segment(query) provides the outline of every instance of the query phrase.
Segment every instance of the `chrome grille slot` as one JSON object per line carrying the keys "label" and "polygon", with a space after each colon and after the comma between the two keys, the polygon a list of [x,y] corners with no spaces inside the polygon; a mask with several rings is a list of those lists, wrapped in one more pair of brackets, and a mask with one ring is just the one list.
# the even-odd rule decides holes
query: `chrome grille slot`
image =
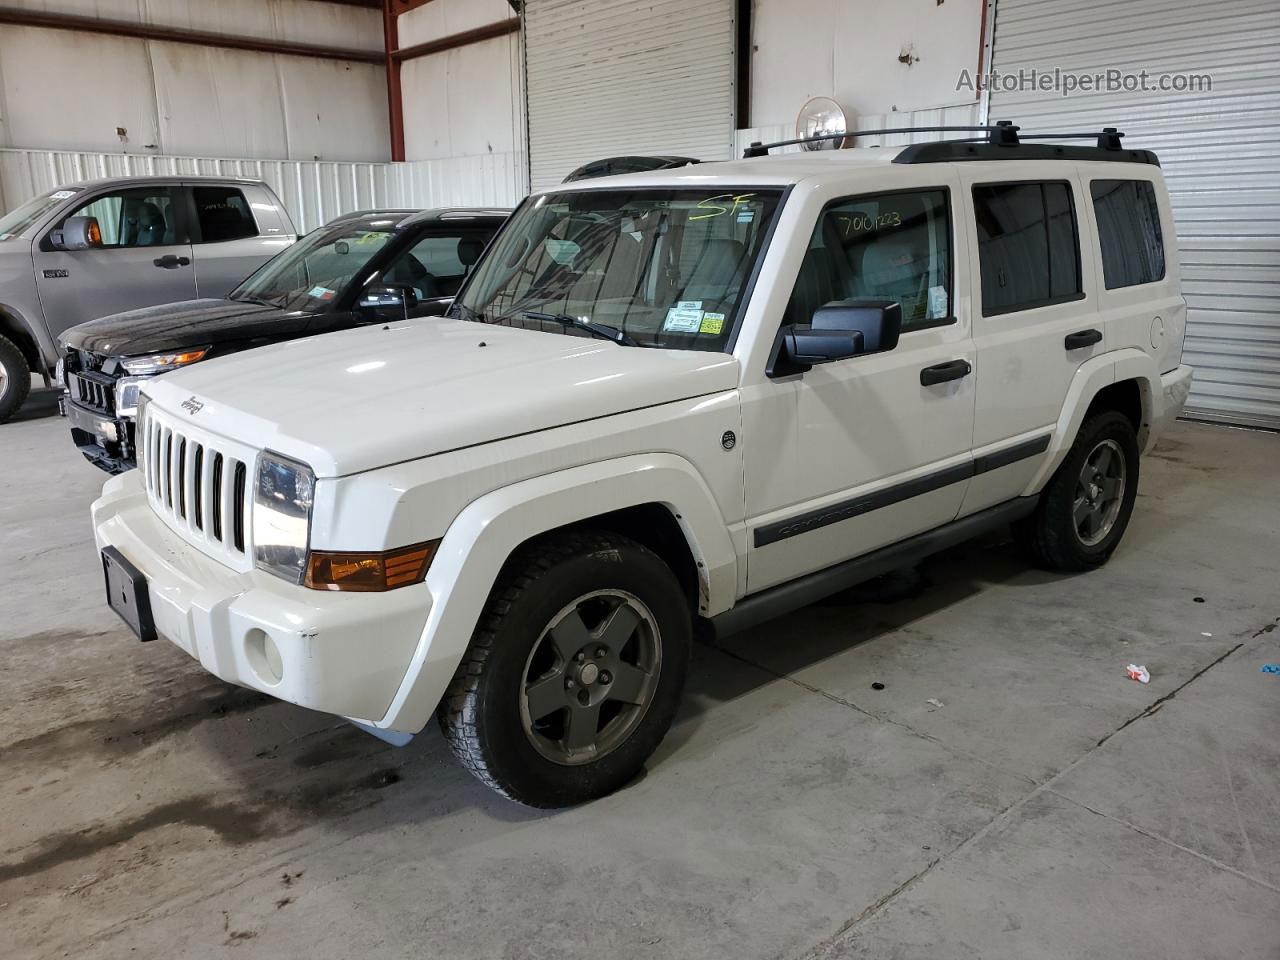
{"label": "chrome grille slot", "polygon": [[240,570],[252,569],[252,547],[248,524],[251,491],[250,474],[257,452],[192,428],[183,420],[172,418],[151,404],[142,425],[140,462],[143,466],[143,480],[154,512],[174,531],[206,553]]}

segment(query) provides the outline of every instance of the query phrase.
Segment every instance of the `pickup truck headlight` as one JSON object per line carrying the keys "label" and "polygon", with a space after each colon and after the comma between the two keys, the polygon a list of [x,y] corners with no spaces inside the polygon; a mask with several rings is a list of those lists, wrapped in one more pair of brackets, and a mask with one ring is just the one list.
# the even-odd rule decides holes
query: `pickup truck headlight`
{"label": "pickup truck headlight", "polygon": [[133,417],[137,418],[139,393],[141,384],[151,378],[142,376],[120,378],[114,386],[115,398],[115,409],[117,417]]}
{"label": "pickup truck headlight", "polygon": [[137,375],[156,375],[203,359],[210,349],[208,346],[181,351],[130,358],[121,361],[121,365],[127,373]]}
{"label": "pickup truck headlight", "polygon": [[309,467],[270,453],[262,453],[258,459],[252,525],[256,567],[294,583],[300,583],[306,567],[315,480],[313,472]]}

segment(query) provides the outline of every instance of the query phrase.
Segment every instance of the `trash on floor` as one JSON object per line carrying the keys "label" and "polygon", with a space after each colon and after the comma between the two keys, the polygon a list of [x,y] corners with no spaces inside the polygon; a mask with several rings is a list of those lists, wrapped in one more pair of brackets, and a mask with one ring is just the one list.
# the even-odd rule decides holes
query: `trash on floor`
{"label": "trash on floor", "polygon": [[926,702],[930,705],[935,708],[940,708],[944,706],[944,703],[938,699],[934,698],[929,698]]}
{"label": "trash on floor", "polygon": [[1146,667],[1132,664],[1128,664],[1127,672],[1130,679],[1146,684],[1150,682],[1150,675]]}
{"label": "trash on floor", "polygon": [[1280,675],[1280,664],[1264,664],[1261,668],[1260,672],[1271,674]]}
{"label": "trash on floor", "polygon": [[872,689],[877,691],[885,689],[885,684],[878,681],[871,684]]}

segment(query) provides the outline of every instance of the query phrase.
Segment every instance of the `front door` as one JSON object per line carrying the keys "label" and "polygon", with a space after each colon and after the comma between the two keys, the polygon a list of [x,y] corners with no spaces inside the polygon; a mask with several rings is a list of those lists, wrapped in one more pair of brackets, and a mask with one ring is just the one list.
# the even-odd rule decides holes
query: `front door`
{"label": "front door", "polygon": [[47,235],[38,240],[33,251],[36,281],[46,326],[54,339],[70,326],[125,310],[195,298],[195,276],[180,186],[168,185],[113,190],[95,195],[68,216],[95,216],[103,239],[100,247],[74,251],[54,250]]}
{"label": "front door", "polygon": [[974,349],[964,309],[956,307],[967,299],[966,259],[957,261],[952,183],[945,178],[935,185],[837,199],[822,206],[781,324],[808,323],[818,306],[842,299],[892,300],[900,304],[904,328],[897,347],[889,351],[814,366],[802,374],[743,387],[747,506],[747,592],[755,592],[947,523],[956,517],[971,473],[971,443],[974,409]]}

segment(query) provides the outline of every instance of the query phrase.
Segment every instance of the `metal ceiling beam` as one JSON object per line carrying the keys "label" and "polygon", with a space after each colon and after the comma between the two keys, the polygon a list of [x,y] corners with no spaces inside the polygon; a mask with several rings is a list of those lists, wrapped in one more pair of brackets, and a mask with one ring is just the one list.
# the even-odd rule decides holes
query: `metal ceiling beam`
{"label": "metal ceiling beam", "polygon": [[401,49],[393,49],[390,55],[395,61],[400,62],[449,50],[516,32],[520,29],[520,20],[517,16],[511,18]]}
{"label": "metal ceiling beam", "polygon": [[0,7],[0,24],[5,24],[119,36],[128,38],[180,43],[207,47],[370,63],[384,63],[384,52],[341,48],[183,29],[132,22],[4,7]]}

